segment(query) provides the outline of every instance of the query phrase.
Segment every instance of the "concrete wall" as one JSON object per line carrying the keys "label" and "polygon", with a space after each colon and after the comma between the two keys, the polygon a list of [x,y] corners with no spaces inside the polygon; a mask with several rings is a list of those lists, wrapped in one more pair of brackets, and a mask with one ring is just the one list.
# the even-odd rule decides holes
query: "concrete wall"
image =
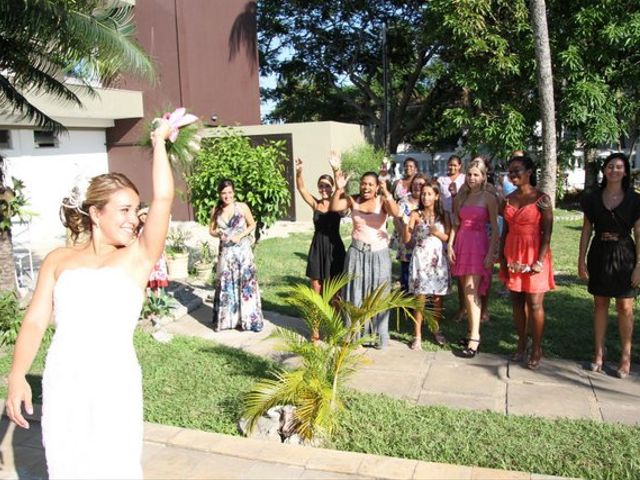
{"label": "concrete wall", "polygon": [[104,129],[95,130],[85,129],[70,129],[67,134],[59,135],[59,146],[50,148],[36,148],[33,139],[33,130],[27,128],[11,129],[12,148],[0,151],[5,158],[7,181],[13,176],[25,182],[25,192],[29,200],[28,209],[36,213],[32,220],[31,228],[32,244],[36,250],[48,250],[51,246],[64,244],[65,231],[59,219],[59,209],[62,198],[68,195],[78,175],[91,176],[109,172]]}
{"label": "concrete wall", "polygon": [[[149,119],[168,108],[184,106],[207,123],[215,113],[218,125],[253,124],[260,122],[260,108],[256,21],[256,2],[244,0],[137,0],[134,9],[138,41],[155,61],[159,78],[156,85],[143,84],[132,79],[122,81],[122,87],[144,91],[144,119],[122,120],[115,122],[115,127],[107,130],[108,151],[111,170],[125,173],[135,180],[143,197],[147,198],[151,192],[150,167],[145,154],[136,145],[142,133],[142,127]],[[191,207],[176,197],[172,216],[177,220],[191,220],[192,216]]]}
{"label": "concrete wall", "polygon": [[[328,157],[331,150],[335,150],[341,153],[366,142],[363,128],[359,125],[327,121],[283,124],[246,126],[238,127],[238,130],[247,135],[291,134],[293,142],[293,159],[300,157],[303,161],[303,172],[306,188],[313,195],[317,195],[316,181],[321,174],[331,174],[331,169],[328,163]],[[310,208],[296,191],[295,206],[295,221],[312,221],[312,212]]]}

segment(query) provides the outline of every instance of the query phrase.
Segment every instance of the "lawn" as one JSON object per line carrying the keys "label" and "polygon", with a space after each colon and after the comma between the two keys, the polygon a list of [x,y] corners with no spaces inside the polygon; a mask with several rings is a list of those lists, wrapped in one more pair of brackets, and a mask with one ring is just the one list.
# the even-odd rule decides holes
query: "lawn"
{"label": "lawn", "polygon": [[[552,240],[552,251],[557,289],[547,294],[545,300],[546,322],[543,350],[546,357],[559,357],[587,361],[592,355],[592,298],[587,292],[585,283],[577,277],[577,256],[581,225],[580,212],[557,209]],[[295,312],[287,303],[287,289],[296,282],[306,282],[305,271],[307,253],[311,239],[311,234],[294,234],[285,239],[275,238],[262,241],[257,248],[257,260],[264,308],[295,316]],[[490,306],[491,322],[482,326],[482,351],[503,354],[514,352],[517,340],[512,323],[510,299],[504,293],[496,275],[492,284]],[[441,327],[447,339],[455,340],[466,334],[466,321],[457,324],[446,320],[452,318],[457,308],[457,296],[455,290],[445,298],[445,320]],[[392,318],[390,327],[392,336],[399,340],[410,341],[413,327],[407,320]],[[607,348],[611,359],[617,359],[619,354],[619,339],[612,308],[607,339]],[[437,346],[429,341],[428,335],[424,335],[423,349],[438,350]],[[637,340],[634,344],[633,362],[639,362],[640,349]],[[346,224],[342,230],[345,246],[349,244],[349,228]],[[398,273],[398,264],[394,260],[394,271]],[[636,314],[636,332],[640,326]]]}
{"label": "lawn", "polygon": [[[338,449],[422,460],[595,479],[636,479],[640,477],[640,428],[573,420],[554,420],[434,407],[419,406],[378,395],[347,392],[345,409],[339,427],[330,446]],[[218,345],[202,339],[177,337],[167,344],[158,343],[145,333],[137,331],[134,340],[143,370],[145,405],[145,420],[182,427],[238,435],[236,425],[241,414],[242,394],[257,379],[265,377],[274,366],[271,362],[236,349]],[[40,380],[46,344],[39,354],[29,379],[34,388],[35,401],[40,402]],[[0,360],[0,375],[6,378],[10,362],[10,351],[5,349]],[[6,386],[2,385],[0,395],[6,396]]]}

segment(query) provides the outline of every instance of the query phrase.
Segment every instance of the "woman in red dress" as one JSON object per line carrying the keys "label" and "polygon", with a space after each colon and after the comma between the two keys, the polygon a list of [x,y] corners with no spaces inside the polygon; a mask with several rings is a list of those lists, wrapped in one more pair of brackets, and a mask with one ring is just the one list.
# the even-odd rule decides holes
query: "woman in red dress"
{"label": "woman in red dress", "polygon": [[502,238],[500,278],[511,293],[514,322],[518,336],[517,352],[511,357],[515,362],[524,360],[527,341],[527,323],[531,324],[533,340],[532,350],[526,366],[533,370],[538,369],[542,355],[542,341],[544,326],[544,310],[543,303],[545,292],[555,288],[550,243],[553,221],[553,213],[549,197],[536,188],[536,172],[534,162],[527,156],[511,158],[508,167],[509,178],[517,189],[506,197],[503,214],[505,221]]}

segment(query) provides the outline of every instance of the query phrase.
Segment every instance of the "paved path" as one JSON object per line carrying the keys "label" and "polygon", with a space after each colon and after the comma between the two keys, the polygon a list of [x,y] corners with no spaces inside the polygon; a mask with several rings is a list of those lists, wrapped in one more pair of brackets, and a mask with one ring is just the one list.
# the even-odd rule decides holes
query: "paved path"
{"label": "paved path", "polygon": [[[146,423],[144,434],[143,468],[146,480],[165,479],[359,479],[479,479],[547,480],[560,478],[527,473],[434,463],[388,457],[282,444],[161,425]],[[31,427],[28,431],[17,428],[4,417],[0,422],[0,479],[47,479],[45,458],[41,442],[41,429],[37,418],[31,421]]]}
{"label": "paved path", "polygon": [[[365,349],[363,354],[371,360],[350,379],[351,386],[364,392],[379,393],[425,405],[444,405],[449,407],[496,411],[509,415],[536,415],[551,418],[562,417],[640,425],[640,376],[635,365],[629,378],[621,380],[613,376],[615,364],[608,365],[608,374],[588,372],[580,362],[558,359],[544,359],[539,370],[534,372],[519,364],[511,362],[506,356],[482,353],[473,359],[458,358],[450,351],[430,352],[410,350],[404,343],[392,341],[386,350]],[[278,341],[269,337],[276,325],[304,332],[303,321],[273,312],[264,312],[267,320],[264,331],[258,333],[229,330],[216,333],[210,328],[211,306],[206,305],[166,327],[169,331],[177,334],[201,337],[290,364],[296,361],[274,349]]]}

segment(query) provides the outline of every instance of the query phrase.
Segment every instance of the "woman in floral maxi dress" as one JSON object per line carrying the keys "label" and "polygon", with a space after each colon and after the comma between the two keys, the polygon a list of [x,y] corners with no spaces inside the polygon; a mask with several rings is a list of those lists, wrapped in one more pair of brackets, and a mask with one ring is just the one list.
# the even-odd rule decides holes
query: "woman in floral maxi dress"
{"label": "woman in floral maxi dress", "polygon": [[215,284],[213,312],[213,323],[215,331],[234,328],[259,332],[263,327],[263,320],[260,294],[257,279],[257,272],[249,236],[255,227],[255,221],[247,205],[243,203],[234,201],[234,186],[232,180],[222,180],[218,186],[219,200],[211,215],[210,234],[220,239],[220,245]]}

